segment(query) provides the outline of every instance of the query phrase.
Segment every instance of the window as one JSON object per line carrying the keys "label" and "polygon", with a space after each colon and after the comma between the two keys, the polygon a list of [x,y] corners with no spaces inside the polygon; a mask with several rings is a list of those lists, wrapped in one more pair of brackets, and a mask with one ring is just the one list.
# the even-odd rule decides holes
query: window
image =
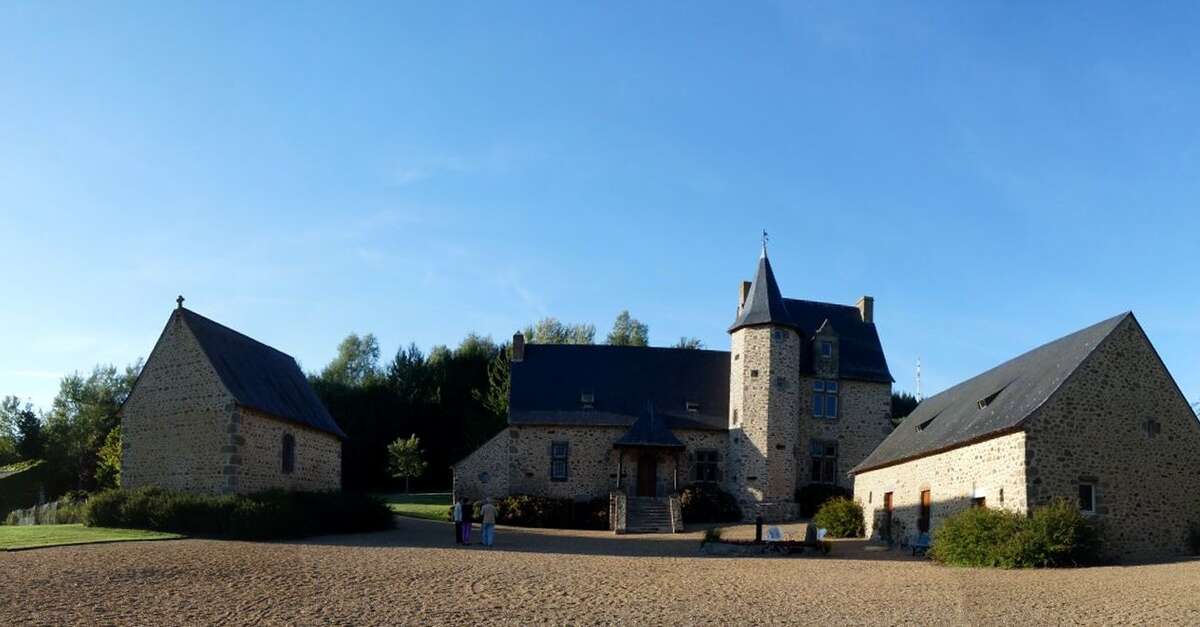
{"label": "window", "polygon": [[838,397],[839,387],[837,381],[827,380],[814,380],[813,387],[812,416],[816,417],[831,418],[837,418],[839,414],[839,401]]}
{"label": "window", "polygon": [[821,356],[827,358],[832,357],[833,349],[833,343],[830,341],[820,341],[820,350]]}
{"label": "window", "polygon": [[712,482],[719,480],[718,462],[718,452],[715,450],[700,450],[695,453],[694,475],[693,478],[695,481]]}
{"label": "window", "polygon": [[782,330],[777,329],[772,331],[772,336],[774,340],[784,340],[784,334]]}
{"label": "window", "polygon": [[986,497],[975,497],[971,499],[971,508],[986,508]]}
{"label": "window", "polygon": [[1001,389],[978,401],[977,405],[979,409],[983,409],[990,405],[1000,394],[1005,389],[1001,387]]}
{"label": "window", "polygon": [[581,391],[580,396],[580,402],[583,409],[592,409],[594,405],[595,398],[594,397],[594,393],[590,391]]}
{"label": "window", "polygon": [[1089,483],[1081,483],[1079,486],[1079,504],[1081,512],[1090,513],[1095,513],[1096,509],[1095,500],[1095,488],[1093,484]]}
{"label": "window", "polygon": [[812,465],[811,482],[818,483],[837,484],[837,442],[813,440],[810,445],[810,450]]}
{"label": "window", "polygon": [[756,369],[752,369],[750,372],[750,377],[755,378],[759,376],[759,371]]}
{"label": "window", "polygon": [[1143,428],[1148,437],[1152,438],[1161,432],[1161,424],[1153,418],[1148,418],[1143,424]]}
{"label": "window", "polygon": [[928,533],[930,528],[931,514],[931,495],[929,490],[922,490],[920,494],[920,506],[918,522],[918,529],[920,533]]}
{"label": "window", "polygon": [[295,437],[289,433],[282,436],[281,467],[283,474],[290,474],[294,471],[295,463]]}
{"label": "window", "polygon": [[551,480],[558,481],[566,481],[568,477],[568,451],[569,447],[567,442],[553,442],[551,445]]}

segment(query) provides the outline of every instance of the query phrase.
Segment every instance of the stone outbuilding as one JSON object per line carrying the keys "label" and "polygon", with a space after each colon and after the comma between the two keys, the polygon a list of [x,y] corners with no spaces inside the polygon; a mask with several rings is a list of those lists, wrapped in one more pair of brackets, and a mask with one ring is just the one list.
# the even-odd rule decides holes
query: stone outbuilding
{"label": "stone outbuilding", "polygon": [[[740,284],[730,351],[591,345],[527,345],[520,333],[513,338],[508,427],[454,466],[454,495],[476,498],[524,494],[581,500],[598,498],[668,500],[692,483],[715,483],[736,497],[747,519],[760,514],[772,521],[797,517],[797,491],[809,485],[850,487],[847,471],[865,458],[889,433],[891,377],[875,325],[873,300],[866,296],[855,306],[783,298],[764,248],[753,281]],[[644,500],[644,508],[666,507]]]}
{"label": "stone outbuilding", "polygon": [[1125,313],[1048,343],[925,400],[854,470],[854,497],[864,505],[868,536],[905,542],[922,532],[933,532],[946,517],[971,506],[998,507],[1025,514],[1057,497],[1069,498],[1106,530],[1105,552],[1112,558],[1162,558],[1185,552],[1188,524],[1200,523],[1200,494],[1193,487],[1200,475],[1200,423],[1133,314]]}
{"label": "stone outbuilding", "polygon": [[120,412],[123,438],[122,485],[131,488],[149,485],[200,493],[247,493],[270,489],[321,491],[341,489],[342,441],[346,437],[317,396],[292,357],[183,307],[181,296]]}

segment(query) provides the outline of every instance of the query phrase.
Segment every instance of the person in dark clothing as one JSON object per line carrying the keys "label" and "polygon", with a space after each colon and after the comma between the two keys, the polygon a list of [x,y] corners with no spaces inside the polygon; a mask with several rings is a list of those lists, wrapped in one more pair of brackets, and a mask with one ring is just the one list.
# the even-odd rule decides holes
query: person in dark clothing
{"label": "person in dark clothing", "polygon": [[463,544],[462,521],[462,515],[464,499],[459,499],[453,504],[451,515],[454,527],[455,539],[456,544]]}
{"label": "person in dark clothing", "polygon": [[462,544],[469,546],[472,527],[472,513],[473,508],[471,503],[465,497],[462,501]]}

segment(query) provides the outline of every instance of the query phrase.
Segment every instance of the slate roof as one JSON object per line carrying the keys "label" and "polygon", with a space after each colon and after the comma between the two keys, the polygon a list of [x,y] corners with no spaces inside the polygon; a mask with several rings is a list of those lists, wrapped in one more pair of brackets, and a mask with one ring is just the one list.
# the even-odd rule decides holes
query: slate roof
{"label": "slate roof", "polygon": [[[1127,312],[1045,344],[925,400],[862,462],[852,472],[857,473],[947,450],[1020,429],[1025,420],[1043,404],[1118,325],[1133,314]],[[994,396],[982,409],[979,402]]]}
{"label": "slate roof", "polygon": [[[643,412],[647,402],[652,403],[669,428],[727,429],[729,395],[729,353],[724,351],[596,345],[551,345],[527,344],[523,361],[512,363],[509,423],[516,425],[556,425],[631,426]],[[592,409],[584,409],[580,398],[583,393],[593,394]],[[687,402],[699,403],[698,412],[690,415],[685,407]]]}
{"label": "slate roof", "polygon": [[684,445],[672,432],[666,420],[656,414],[652,404],[648,402],[646,407],[641,414],[624,435],[614,442],[614,447],[634,447],[683,449]]}
{"label": "slate roof", "polygon": [[773,273],[765,248],[759,259],[756,274],[737,319],[729,329],[730,333],[744,327],[765,324],[775,324],[789,326],[794,325]]}
{"label": "slate roof", "polygon": [[286,354],[181,306],[177,311],[192,332],[225,386],[238,404],[279,418],[333,434],[343,439],[347,438],[311,387],[294,359]]}

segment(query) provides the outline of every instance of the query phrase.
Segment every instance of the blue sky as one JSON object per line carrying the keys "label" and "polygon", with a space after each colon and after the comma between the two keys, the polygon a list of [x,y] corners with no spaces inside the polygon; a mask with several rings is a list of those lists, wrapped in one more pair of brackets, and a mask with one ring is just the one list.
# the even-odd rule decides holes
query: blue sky
{"label": "blue sky", "polygon": [[388,356],[402,344],[456,344],[469,330],[502,338],[542,315],[595,323],[603,334],[621,308],[649,324],[655,345],[697,335],[711,348],[727,349],[738,283],[753,273],[762,228],[772,233],[771,257],[785,296],[853,304],[864,292],[876,296],[878,324],[898,388],[912,390],[916,358],[924,363],[924,391],[931,393],[1044,342],[1127,309],[1134,310],[1189,399],[1200,400],[1200,124],[1200,12],[1195,4],[1017,3],[203,3],[6,3],[0,6],[0,280],[0,390],[48,406],[62,374],[101,363],[128,363],[148,353],[180,292],[196,310],[295,355],[308,370],[324,365],[347,332],[375,332]]}

